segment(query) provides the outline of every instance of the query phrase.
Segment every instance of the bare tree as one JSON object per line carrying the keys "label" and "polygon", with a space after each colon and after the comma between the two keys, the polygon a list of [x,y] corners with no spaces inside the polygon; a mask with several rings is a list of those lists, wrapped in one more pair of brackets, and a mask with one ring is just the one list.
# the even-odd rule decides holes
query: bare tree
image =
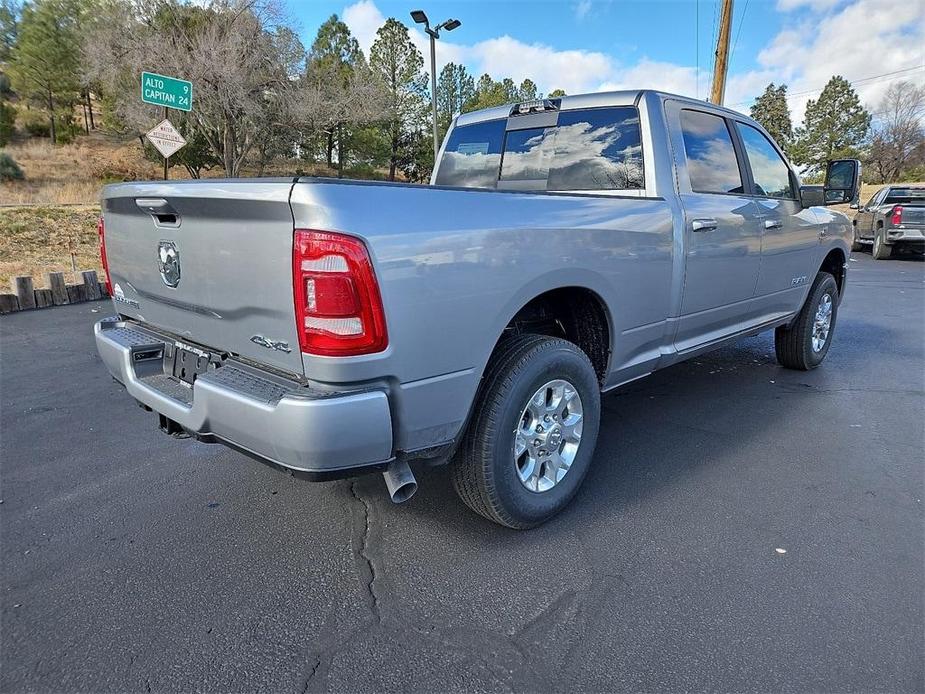
{"label": "bare tree", "polygon": [[871,140],[869,160],[875,169],[882,182],[898,181],[906,170],[925,163],[925,128],[922,123],[925,118],[925,87],[904,81],[892,84],[887,91],[876,112],[877,118],[873,135]]}
{"label": "bare tree", "polygon": [[160,109],[140,103],[139,81],[142,70],[161,72],[193,81],[193,111],[187,116],[196,132],[202,135],[230,178],[238,176],[250,156],[266,144],[269,130],[288,127],[297,78],[304,65],[304,50],[294,33],[282,24],[281,13],[272,0],[211,0],[193,5],[171,0],[111,0],[87,35],[83,48],[86,78],[101,84],[110,109],[121,125],[142,132],[155,125]]}

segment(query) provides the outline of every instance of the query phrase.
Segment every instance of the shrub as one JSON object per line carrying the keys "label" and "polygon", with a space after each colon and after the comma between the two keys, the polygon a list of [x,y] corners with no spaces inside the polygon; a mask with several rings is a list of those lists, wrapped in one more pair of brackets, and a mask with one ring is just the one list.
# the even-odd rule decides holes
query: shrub
{"label": "shrub", "polygon": [[13,158],[8,154],[4,152],[0,152],[0,181],[24,180],[23,172]]}
{"label": "shrub", "polygon": [[50,137],[50,126],[47,118],[44,114],[30,110],[20,111],[20,121],[23,128],[30,136],[37,137]]}
{"label": "shrub", "polygon": [[16,112],[14,107],[10,104],[0,103],[0,148],[9,143],[14,127]]}

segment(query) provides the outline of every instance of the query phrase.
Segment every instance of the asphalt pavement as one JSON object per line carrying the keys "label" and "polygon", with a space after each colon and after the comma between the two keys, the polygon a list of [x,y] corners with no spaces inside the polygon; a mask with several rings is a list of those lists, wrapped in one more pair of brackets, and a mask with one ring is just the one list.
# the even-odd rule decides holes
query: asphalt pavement
{"label": "asphalt pavement", "polygon": [[0,690],[113,692],[665,691],[925,691],[925,525],[923,519],[925,428],[925,263],[920,259],[875,261],[865,252],[852,258],[847,292],[826,364],[812,372],[787,371],[776,365],[770,334],[744,339],[732,347],[670,368],[605,398],[598,452],[584,487],[569,509],[548,524],[529,532],[508,531],[473,515],[457,500],[443,470],[419,470],[420,491],[404,506],[390,504],[380,475],[316,484],[288,477],[221,446],[171,439],[111,380],[94,350],[90,324],[111,311],[107,303],[90,303],[0,317],[0,560],[2,564]]}

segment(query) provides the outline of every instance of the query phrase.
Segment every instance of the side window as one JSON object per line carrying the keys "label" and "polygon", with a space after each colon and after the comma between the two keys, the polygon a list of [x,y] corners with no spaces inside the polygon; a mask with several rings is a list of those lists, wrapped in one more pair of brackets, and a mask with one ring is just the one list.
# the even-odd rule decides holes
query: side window
{"label": "side window", "polygon": [[768,139],[758,130],[748,125],[737,122],[736,126],[742,139],[754,181],[756,194],[769,197],[791,199],[795,198],[789,173],[789,168]]}
{"label": "side window", "polygon": [[881,189],[874,194],[866,204],[865,207],[871,207],[876,206],[877,202],[875,201],[881,196],[885,189]]}
{"label": "side window", "polygon": [[680,118],[691,188],[694,192],[709,193],[743,193],[744,189],[732,139],[724,119],[713,114],[685,109],[681,111]]}
{"label": "side window", "polygon": [[557,124],[554,155],[549,171],[547,189],[556,191],[577,190],[614,190],[643,188],[644,184],[639,113],[635,107],[619,107],[560,112]]}

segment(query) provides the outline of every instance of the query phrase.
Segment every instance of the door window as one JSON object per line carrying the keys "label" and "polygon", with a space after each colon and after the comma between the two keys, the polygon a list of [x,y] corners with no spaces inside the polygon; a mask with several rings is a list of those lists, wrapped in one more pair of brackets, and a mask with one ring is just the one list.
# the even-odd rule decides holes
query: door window
{"label": "door window", "polygon": [[874,194],[866,204],[865,207],[872,207],[876,205],[875,201],[879,198],[884,191],[884,189],[881,189]]}
{"label": "door window", "polygon": [[756,194],[767,197],[791,199],[795,197],[791,183],[789,172],[789,168],[768,139],[758,130],[748,125],[736,122],[736,126],[742,139],[754,182]]}
{"label": "door window", "polygon": [[694,192],[707,193],[744,193],[741,174],[731,136],[724,119],[718,116],[699,111],[681,110],[680,118],[691,188]]}

